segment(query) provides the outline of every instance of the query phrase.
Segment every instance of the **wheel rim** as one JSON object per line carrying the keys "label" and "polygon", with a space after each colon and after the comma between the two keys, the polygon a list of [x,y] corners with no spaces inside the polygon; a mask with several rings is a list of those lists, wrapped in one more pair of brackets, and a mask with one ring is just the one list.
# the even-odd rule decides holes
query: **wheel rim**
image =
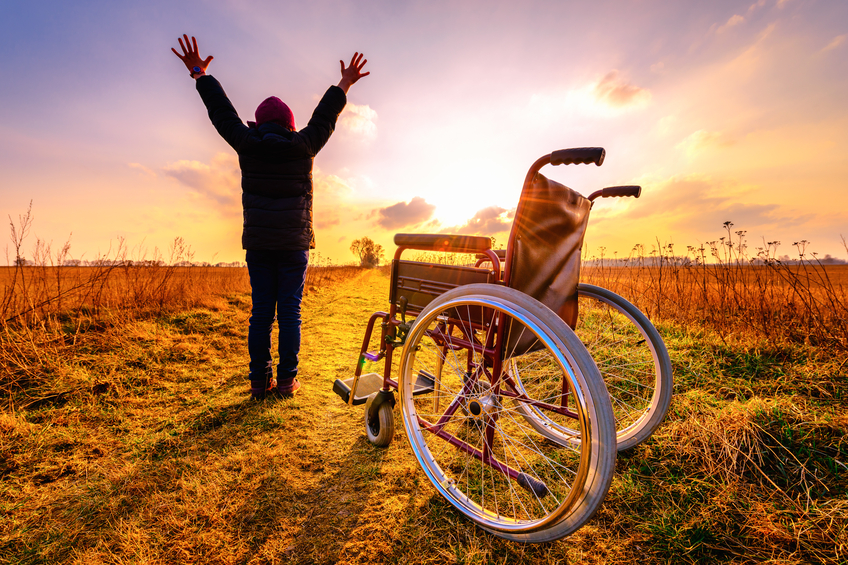
{"label": "wheel rim", "polygon": [[[590,425],[584,409],[586,401],[574,373],[579,370],[551,330],[530,313],[483,296],[466,296],[446,303],[420,316],[409,335],[402,354],[400,392],[404,422],[413,451],[433,484],[459,511],[487,528],[503,532],[530,532],[557,523],[581,495],[586,478],[591,443],[578,441],[551,443],[530,426],[516,406],[532,406],[553,421],[567,421],[576,438],[588,437]],[[422,371],[436,382],[431,391],[413,394],[415,383]],[[497,343],[497,328],[502,327],[500,339],[506,344],[503,363],[498,364],[492,351]],[[522,367],[522,383],[514,382],[508,367]],[[562,398],[571,415],[553,411],[553,406],[563,411]],[[562,392],[563,379],[569,384],[566,395]]]}

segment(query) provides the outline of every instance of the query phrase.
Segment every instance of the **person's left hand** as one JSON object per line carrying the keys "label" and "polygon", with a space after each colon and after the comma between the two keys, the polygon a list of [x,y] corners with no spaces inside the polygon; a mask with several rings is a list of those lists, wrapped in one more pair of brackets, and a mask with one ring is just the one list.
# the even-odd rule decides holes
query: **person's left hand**
{"label": "person's left hand", "polygon": [[343,61],[340,61],[342,77],[338,85],[341,88],[347,93],[351,85],[358,81],[361,78],[370,74],[370,72],[361,73],[361,70],[368,61],[363,59],[364,55],[356,52],[350,61],[350,65],[346,68]]}
{"label": "person's left hand", "polygon": [[[180,55],[174,48],[170,49],[181,59],[192,76],[199,73],[205,74],[205,72],[208,67],[209,63],[213,60],[213,56],[208,56],[205,60],[200,58],[196,38],[192,36],[190,44],[188,36],[184,34],[185,45],[182,38],[178,38],[179,43],[184,55]],[[194,71],[196,66],[201,71]]]}

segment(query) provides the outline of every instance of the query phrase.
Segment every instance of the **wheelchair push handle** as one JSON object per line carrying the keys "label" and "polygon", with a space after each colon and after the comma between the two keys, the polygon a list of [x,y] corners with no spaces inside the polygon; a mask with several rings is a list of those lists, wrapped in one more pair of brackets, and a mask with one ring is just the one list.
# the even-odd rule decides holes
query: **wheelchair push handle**
{"label": "wheelchair push handle", "polygon": [[551,153],[551,165],[586,165],[593,163],[599,167],[604,164],[604,159],[606,152],[603,147],[576,147],[571,149],[562,149]]}
{"label": "wheelchair push handle", "polygon": [[555,166],[563,164],[567,165],[572,164],[588,164],[593,163],[598,166],[602,166],[605,156],[605,149],[598,147],[585,147],[583,148],[575,148],[559,150],[552,152],[550,156],[550,164]]}
{"label": "wheelchair push handle", "polygon": [[530,168],[525,179],[525,186],[530,183],[541,168],[548,164],[554,165],[585,164],[595,163],[598,167],[603,163],[605,155],[605,149],[598,147],[583,147],[558,150],[553,152],[538,159]]}
{"label": "wheelchair push handle", "polygon": [[641,194],[641,186],[633,185],[628,185],[624,186],[614,186],[605,188],[594,192],[587,198],[591,201],[593,201],[597,198],[622,197],[630,197],[639,198]]}

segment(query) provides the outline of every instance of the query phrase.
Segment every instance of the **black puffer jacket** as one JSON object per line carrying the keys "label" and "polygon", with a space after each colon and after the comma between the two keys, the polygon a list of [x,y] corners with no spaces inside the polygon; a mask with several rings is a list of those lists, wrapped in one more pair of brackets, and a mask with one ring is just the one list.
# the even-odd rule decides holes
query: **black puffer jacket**
{"label": "black puffer jacket", "polygon": [[244,223],[242,242],[244,249],[283,250],[307,250],[315,247],[312,214],[313,191],[312,176],[313,158],[327,142],[346,103],[346,96],[341,88],[334,86],[329,88],[316,108],[307,126],[298,132],[293,132],[273,123],[266,123],[256,128],[249,128],[242,122],[218,81],[208,74],[196,80],[196,87],[208,111],[210,119],[218,132],[238,153],[242,176]]}

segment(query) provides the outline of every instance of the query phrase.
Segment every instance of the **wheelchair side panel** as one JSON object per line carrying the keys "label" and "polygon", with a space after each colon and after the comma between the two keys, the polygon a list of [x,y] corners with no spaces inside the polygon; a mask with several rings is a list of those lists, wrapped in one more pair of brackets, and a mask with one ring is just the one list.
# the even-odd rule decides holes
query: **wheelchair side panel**
{"label": "wheelchair side panel", "polygon": [[407,299],[407,313],[415,315],[422,311],[432,300],[444,293],[459,286],[476,283],[486,283],[491,282],[491,270],[472,267],[427,263],[413,261],[393,260],[392,265],[392,281],[390,295],[391,304],[398,305],[402,296]]}

